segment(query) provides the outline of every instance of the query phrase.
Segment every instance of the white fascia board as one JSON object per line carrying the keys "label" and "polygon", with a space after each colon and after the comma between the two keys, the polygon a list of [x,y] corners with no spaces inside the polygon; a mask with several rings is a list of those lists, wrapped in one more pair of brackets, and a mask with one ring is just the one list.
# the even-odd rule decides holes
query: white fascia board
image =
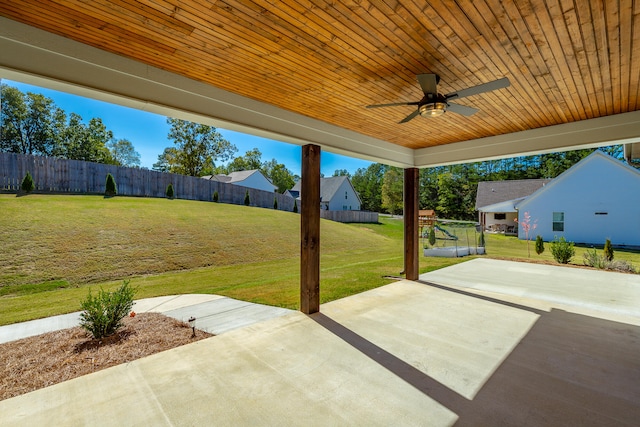
{"label": "white fascia board", "polygon": [[476,209],[480,212],[490,213],[513,212],[517,212],[516,206],[518,203],[527,198],[520,198],[516,199],[500,202],[490,205],[489,205]]}
{"label": "white fascia board", "polygon": [[620,144],[627,144],[640,142],[640,110],[603,117],[496,136],[415,150],[415,167],[430,167],[453,164],[539,154]]}
{"label": "white fascia board", "polygon": [[413,167],[414,150],[370,137],[239,95],[117,55],[5,18],[0,17],[0,77],[74,94],[163,115],[201,123],[298,145],[315,144],[330,152],[401,167]]}

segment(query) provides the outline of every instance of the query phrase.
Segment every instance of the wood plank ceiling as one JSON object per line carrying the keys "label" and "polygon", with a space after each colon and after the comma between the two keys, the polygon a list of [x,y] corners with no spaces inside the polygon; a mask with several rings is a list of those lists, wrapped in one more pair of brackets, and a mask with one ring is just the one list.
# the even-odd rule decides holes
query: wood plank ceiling
{"label": "wood plank ceiling", "polygon": [[[0,0],[0,15],[8,18],[176,73],[229,91],[408,148],[421,148],[640,110],[640,0],[476,0],[472,1],[374,0],[331,1],[313,0],[236,0],[216,1],[192,0]],[[438,118],[417,118],[405,124],[397,124],[416,107],[364,108],[369,104],[418,101],[422,95],[415,76],[423,72],[440,74],[439,92],[448,93],[507,76],[513,84],[508,88],[455,101],[482,110],[469,118],[450,112]]]}

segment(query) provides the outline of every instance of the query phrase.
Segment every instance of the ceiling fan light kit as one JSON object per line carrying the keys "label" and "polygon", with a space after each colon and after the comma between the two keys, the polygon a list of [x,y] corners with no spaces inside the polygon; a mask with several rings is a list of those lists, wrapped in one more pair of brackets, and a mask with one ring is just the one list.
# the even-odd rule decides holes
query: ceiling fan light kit
{"label": "ceiling fan light kit", "polygon": [[440,116],[446,112],[447,103],[443,102],[436,102],[432,103],[424,104],[419,107],[419,114],[424,117],[436,117]]}
{"label": "ceiling fan light kit", "polygon": [[418,115],[425,117],[437,117],[443,115],[448,109],[453,112],[466,116],[470,116],[479,111],[473,107],[447,102],[451,99],[458,99],[491,91],[507,87],[511,84],[506,77],[490,82],[478,85],[459,91],[443,95],[437,92],[437,85],[440,79],[439,75],[433,74],[421,74],[416,76],[425,96],[419,102],[407,102],[384,104],[368,105],[367,108],[374,108],[398,106],[417,106],[416,110],[403,119],[400,123],[405,123],[411,120]]}

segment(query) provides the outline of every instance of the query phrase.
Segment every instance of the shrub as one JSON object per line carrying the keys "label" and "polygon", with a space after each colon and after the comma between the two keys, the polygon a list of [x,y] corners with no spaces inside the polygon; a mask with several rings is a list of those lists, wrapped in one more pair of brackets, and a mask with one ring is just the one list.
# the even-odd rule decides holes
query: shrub
{"label": "shrub", "polygon": [[588,266],[593,267],[600,269],[606,268],[607,263],[604,257],[601,257],[597,252],[595,248],[591,250],[587,250],[583,255],[583,264]]}
{"label": "shrub", "polygon": [[583,261],[584,265],[601,269],[613,270],[615,271],[633,273],[638,273],[638,271],[633,265],[626,261],[622,260],[606,260],[606,254],[603,254],[603,256],[598,255],[595,247],[592,251],[588,250],[583,256],[584,260]]}
{"label": "shrub", "polygon": [[612,261],[614,258],[614,252],[613,248],[609,239],[606,239],[605,244],[603,249],[604,257],[607,261]]}
{"label": "shrub", "polygon": [[293,213],[298,213],[298,211],[297,200],[294,200]]}
{"label": "shrub", "polygon": [[21,184],[21,188],[25,193],[29,193],[34,190],[35,185],[32,177],[29,171],[28,173],[28,170]]}
{"label": "shrub", "polygon": [[83,311],[80,315],[80,326],[85,329],[96,339],[98,339],[109,336],[117,332],[123,325],[122,319],[128,315],[134,303],[133,300],[136,290],[129,285],[129,281],[125,281],[118,289],[113,292],[108,292],[101,288],[97,296],[93,296],[90,289],[86,299],[80,304]]}
{"label": "shrub", "polygon": [[174,189],[172,183],[171,183],[167,186],[166,193],[166,197],[170,199],[173,199],[174,197]]}
{"label": "shrub", "polygon": [[215,191],[213,194],[213,202],[216,202],[216,204],[219,200],[219,195],[218,191]]}
{"label": "shrub", "polygon": [[538,255],[541,255],[544,251],[545,250],[544,243],[542,236],[538,235],[536,236],[535,249],[535,250]]}
{"label": "shrub", "polygon": [[563,236],[558,240],[557,236],[551,244],[551,251],[554,258],[558,263],[565,264],[569,263],[575,254],[574,242],[567,242]]}
{"label": "shrub", "polygon": [[248,190],[246,190],[244,201],[244,205],[249,206],[250,204],[250,198]]}
{"label": "shrub", "polygon": [[[485,247],[486,241],[485,243],[485,238],[483,230],[480,230],[480,235],[478,239],[478,246],[481,247]],[[435,232],[434,234],[434,241],[435,239]]]}
{"label": "shrub", "polygon": [[431,227],[429,231],[428,238],[429,244],[432,246],[434,246],[436,242],[435,229],[434,227]]}
{"label": "shrub", "polygon": [[276,210],[278,209],[278,204],[277,199],[275,196],[274,199],[273,209]]}
{"label": "shrub", "polygon": [[105,196],[112,197],[116,195],[117,193],[117,186],[115,181],[113,177],[110,173],[108,173],[106,179],[105,192]]}

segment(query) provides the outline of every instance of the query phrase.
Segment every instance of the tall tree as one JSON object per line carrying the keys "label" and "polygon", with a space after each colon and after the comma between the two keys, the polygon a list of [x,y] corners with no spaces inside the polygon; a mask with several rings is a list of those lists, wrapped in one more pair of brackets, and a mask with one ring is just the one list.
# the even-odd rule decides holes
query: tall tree
{"label": "tall tree", "polygon": [[362,209],[374,212],[382,212],[382,185],[383,177],[389,166],[378,163],[374,163],[365,168],[359,168],[351,179],[352,184],[359,195],[362,203]]}
{"label": "tall tree", "polygon": [[81,116],[75,113],[71,113],[68,123],[61,135],[59,136],[57,145],[52,152],[53,155],[69,159],[111,164],[116,164],[107,146],[113,136],[112,132],[108,130],[100,118],[92,118],[87,125],[84,124]]}
{"label": "tall tree", "polygon": [[0,151],[5,151],[26,154],[50,155],[54,147],[54,129],[59,111],[52,99],[39,94],[29,92],[25,94],[16,88],[3,84],[0,87]]}
{"label": "tall tree", "polygon": [[171,170],[172,165],[177,165],[177,149],[174,147],[166,147],[163,151],[158,157],[158,161],[152,165],[152,169],[158,171],[167,173],[172,171]]}
{"label": "tall tree", "polygon": [[120,165],[130,167],[140,166],[140,154],[135,149],[132,143],[126,139],[121,139],[117,140],[113,139],[108,143],[108,147],[115,162]]}
{"label": "tall tree", "polygon": [[228,173],[236,171],[253,170],[257,170],[261,169],[262,165],[262,159],[261,161],[262,154],[258,148],[254,148],[246,152],[244,156],[240,156],[236,157],[227,165],[226,169]]}
{"label": "tall tree", "polygon": [[295,184],[295,177],[289,169],[283,164],[274,159],[270,161],[264,162],[261,168],[262,172],[266,175],[277,188],[278,193],[283,193],[287,190],[292,188]]}
{"label": "tall tree", "polygon": [[206,168],[212,168],[214,163],[218,160],[225,162],[238,150],[235,146],[223,138],[221,134],[214,127],[178,119],[168,118],[167,122],[171,127],[168,136],[174,142],[176,151],[175,163],[170,166],[170,171],[176,173],[192,176],[200,176]]}
{"label": "tall tree", "polygon": [[350,178],[351,176],[349,172],[345,169],[339,169],[335,170],[333,175],[334,177],[341,176],[346,176]]}
{"label": "tall tree", "polygon": [[382,202],[382,207],[388,212],[393,215],[402,211],[403,207],[403,174],[402,169],[395,167],[390,167],[384,174],[382,182],[381,196]]}

